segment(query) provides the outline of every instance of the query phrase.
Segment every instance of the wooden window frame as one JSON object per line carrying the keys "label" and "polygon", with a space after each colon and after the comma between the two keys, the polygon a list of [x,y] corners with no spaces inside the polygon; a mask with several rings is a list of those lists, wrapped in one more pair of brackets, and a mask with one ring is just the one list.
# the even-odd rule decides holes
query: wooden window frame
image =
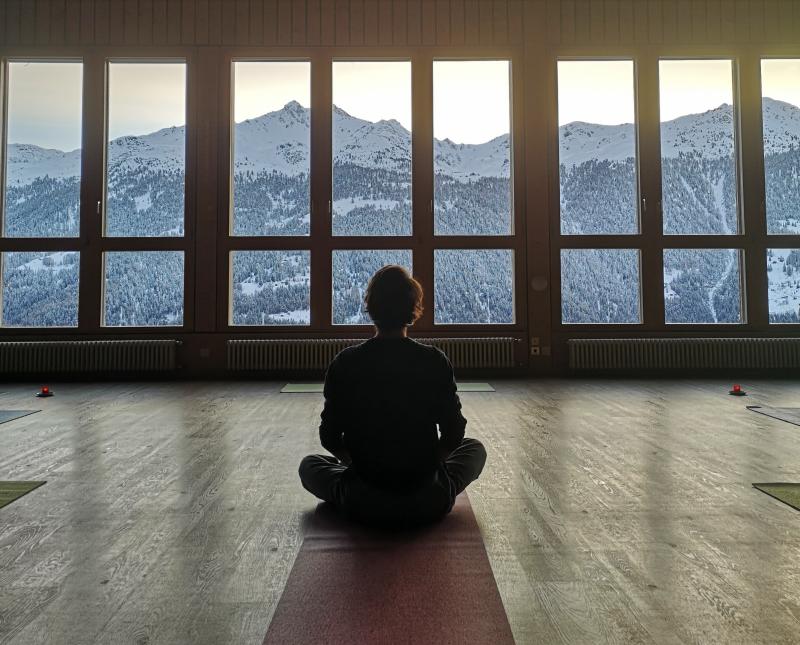
{"label": "wooden window frame", "polygon": [[[549,59],[549,109],[548,148],[550,161],[548,175],[551,241],[551,328],[555,337],[640,336],[659,334],[725,335],[744,333],[779,335],[796,333],[797,323],[773,324],[768,323],[768,291],[766,267],[767,248],[790,248],[800,246],[800,236],[766,235],[765,186],[763,156],[760,67],[762,58],[800,57],[800,48],[773,47],[683,46],[664,46],[605,48],[600,53],[597,47],[554,48]],[[634,64],[637,128],[640,229],[637,235],[562,235],[560,231],[560,195],[558,151],[557,62],[571,60],[632,60]],[[670,235],[663,232],[660,144],[659,88],[658,65],[661,60],[715,59],[732,59],[734,78],[733,86],[738,174],[739,232],[733,235]],[[640,306],[642,318],[640,323],[609,324],[599,323],[561,323],[560,250],[569,248],[590,249],[638,249],[640,253]],[[742,323],[666,323],[663,284],[663,254],[666,249],[731,249],[740,251],[740,270]],[[659,207],[641,213],[642,198]]]}
{"label": "wooden window frame", "polygon": [[[472,335],[525,334],[527,326],[525,235],[522,80],[521,53],[513,48],[370,48],[235,48],[224,50],[220,66],[221,86],[229,94],[220,98],[220,170],[229,171],[218,181],[221,187],[220,204],[229,215],[231,194],[230,159],[231,149],[232,71],[234,62],[244,60],[284,61],[301,60],[311,62],[311,227],[309,236],[230,236],[229,218],[220,215],[217,283],[227,291],[218,299],[217,310],[220,331],[231,334],[271,334],[309,336],[359,336],[371,330],[371,325],[341,325],[332,323],[332,252],[336,250],[411,250],[414,275],[425,291],[425,312],[413,328],[413,333],[428,335]],[[412,70],[412,234],[408,236],[334,236],[328,205],[332,198],[332,63],[339,60],[362,61],[410,61]],[[433,64],[434,60],[509,60],[511,68],[510,90],[510,113],[512,168],[512,234],[496,236],[434,236],[433,205]],[[514,322],[510,324],[433,324],[434,303],[433,256],[436,249],[495,249],[512,249],[514,257]],[[309,325],[230,325],[231,300],[230,253],[240,250],[309,250],[311,255],[311,317]]]}
{"label": "wooden window frame", "polygon": [[[77,327],[0,327],[0,333],[12,337],[39,337],[89,335],[101,337],[125,335],[148,336],[192,331],[194,324],[195,257],[196,163],[196,109],[197,67],[194,63],[195,49],[178,47],[141,48],[102,47],[89,49],[63,48],[44,53],[41,48],[23,48],[1,53],[2,69],[4,74],[7,61],[20,60],[42,61],[79,60],[83,63],[80,217],[78,238],[14,238],[0,237],[0,252],[29,251],[80,251]],[[108,63],[117,60],[143,61],[178,61],[186,63],[186,153],[184,191],[184,237],[108,237],[104,236],[106,138],[108,107]],[[144,326],[103,326],[104,308],[104,253],[114,251],[154,251],[158,250],[182,251],[184,255],[184,316],[182,325]],[[3,155],[5,155],[5,113],[3,116]],[[3,107],[6,102],[5,79],[3,79]]]}

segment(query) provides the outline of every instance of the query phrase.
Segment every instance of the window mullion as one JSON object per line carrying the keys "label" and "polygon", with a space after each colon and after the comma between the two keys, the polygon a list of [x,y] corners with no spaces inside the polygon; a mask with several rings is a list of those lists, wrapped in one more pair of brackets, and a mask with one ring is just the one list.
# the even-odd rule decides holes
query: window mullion
{"label": "window mullion", "polygon": [[332,59],[328,53],[322,53],[312,57],[311,70],[311,205],[310,240],[311,250],[310,324],[312,329],[331,329],[332,309],[332,273],[330,248],[331,236],[332,160]]}
{"label": "window mullion", "polygon": [[766,235],[764,153],[763,142],[760,58],[755,55],[747,55],[738,60],[738,77],[739,151],[740,213],[744,234],[743,241],[745,249],[744,260],[744,305],[746,313],[745,321],[751,325],[765,328],[768,324],[768,280],[766,266]]}
{"label": "window mullion", "polygon": [[101,208],[104,192],[105,105],[106,67],[102,53],[84,56],[81,177],[80,208],[80,238],[79,329],[83,331],[96,332],[100,330],[103,302],[103,272],[102,263],[103,237]]}
{"label": "window mullion", "polygon": [[412,204],[413,210],[412,231],[416,246],[413,259],[413,275],[421,284],[425,293],[424,312],[421,318],[414,326],[418,329],[429,330],[433,328],[434,294],[433,259],[434,233],[433,202],[433,97],[432,58],[425,53],[412,57]]}
{"label": "window mullion", "polygon": [[636,58],[636,93],[638,128],[638,162],[641,257],[642,322],[647,329],[664,327],[663,267],[663,231],[661,202],[662,198],[661,175],[658,58],[645,49]]}

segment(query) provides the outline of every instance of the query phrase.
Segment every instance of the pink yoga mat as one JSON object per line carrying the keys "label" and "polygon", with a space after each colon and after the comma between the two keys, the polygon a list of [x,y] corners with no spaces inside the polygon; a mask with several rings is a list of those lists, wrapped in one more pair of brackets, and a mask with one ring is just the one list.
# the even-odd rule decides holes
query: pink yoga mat
{"label": "pink yoga mat", "polygon": [[396,533],[369,529],[345,523],[326,505],[321,505],[309,521],[302,545],[264,640],[265,645],[311,645],[428,644],[513,645],[514,641],[475,518],[466,495],[462,493],[451,513],[439,523],[419,530]]}

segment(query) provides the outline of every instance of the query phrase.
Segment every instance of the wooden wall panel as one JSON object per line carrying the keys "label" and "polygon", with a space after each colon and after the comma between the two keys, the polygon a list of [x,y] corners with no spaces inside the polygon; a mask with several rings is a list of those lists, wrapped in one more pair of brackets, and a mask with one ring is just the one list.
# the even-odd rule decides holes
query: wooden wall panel
{"label": "wooden wall panel", "polygon": [[378,44],[381,46],[389,46],[394,44],[392,18],[393,20],[392,5],[392,0],[378,0]]}
{"label": "wooden wall panel", "polygon": [[316,45],[320,43],[321,39],[321,17],[319,8],[320,0],[307,0],[306,5],[307,23],[306,21],[307,37],[307,44],[312,45]]}
{"label": "wooden wall panel", "polygon": [[80,0],[68,0],[65,4],[64,29],[64,42],[68,44],[75,44],[80,42],[81,34],[81,5]]}
{"label": "wooden wall panel", "polygon": [[[47,37],[43,42],[55,45],[62,45],[65,41],[66,4],[66,0],[53,0],[49,7],[51,11],[47,15],[49,23],[47,29]],[[40,23],[44,17],[37,14],[37,19]]]}
{"label": "wooden wall panel", "polygon": [[273,45],[277,43],[277,21],[278,13],[277,0],[269,0],[266,2],[262,2],[262,29],[263,43],[266,45]]}
{"label": "wooden wall panel", "polygon": [[451,41],[450,5],[449,0],[436,0],[436,43],[439,45],[449,45]]}
{"label": "wooden wall panel", "polygon": [[479,27],[480,15],[479,4],[478,0],[465,0],[464,8],[465,18],[465,45],[477,45],[480,40],[480,31]]}
{"label": "wooden wall panel", "polygon": [[233,46],[396,46],[478,46],[531,45],[524,36],[531,13],[526,9],[532,4],[542,38],[549,44],[582,47],[627,44],[697,44],[736,43],[792,44],[800,42],[800,0],[0,0],[0,45],[61,45],[67,43],[95,44]]}
{"label": "wooden wall panel", "polygon": [[[394,2],[392,6],[393,18],[392,17],[393,27],[393,41],[395,45],[404,45],[408,43],[407,12],[405,3],[398,2]],[[356,44],[352,40],[350,44]]]}
{"label": "wooden wall panel", "polygon": [[306,11],[306,6],[305,2],[294,2],[292,9],[292,44],[298,46],[306,44],[306,38],[307,24],[306,20],[307,16]]}
{"label": "wooden wall panel", "polygon": [[152,23],[153,27],[152,38],[153,44],[162,45],[167,42],[167,31],[166,27],[167,13],[167,9],[166,0],[153,0],[152,11]]}

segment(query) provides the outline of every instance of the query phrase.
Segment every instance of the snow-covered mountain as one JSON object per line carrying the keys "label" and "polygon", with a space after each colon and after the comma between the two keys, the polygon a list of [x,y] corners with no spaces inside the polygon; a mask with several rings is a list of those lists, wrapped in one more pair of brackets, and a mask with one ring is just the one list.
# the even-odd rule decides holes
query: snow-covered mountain
{"label": "snow-covered mountain", "polygon": [[[662,155],[666,158],[676,158],[682,153],[699,153],[703,158],[712,159],[730,155],[733,138],[733,110],[731,105],[723,104],[716,108],[699,114],[686,115],[661,124],[662,138]],[[570,166],[597,159],[620,161],[634,156],[636,144],[634,126],[630,124],[610,125],[601,125],[582,122],[574,122],[560,126],[560,163]],[[789,150],[791,146],[800,147],[800,108],[791,104],[765,97],[763,101],[763,112],[766,154],[772,154]]]}
{"label": "snow-covered mountain", "polygon": [[[276,172],[289,176],[296,176],[308,172],[309,155],[310,110],[292,100],[281,109],[236,124],[234,131],[234,172]],[[410,172],[411,156],[411,133],[395,120],[382,120],[375,122],[357,118],[334,105],[333,114],[334,123],[333,138],[334,164],[350,164],[364,168]],[[111,141],[108,152],[112,170],[139,170],[144,166],[153,171],[180,171],[184,163],[185,127],[166,128],[143,136],[124,136]],[[503,135],[482,144],[457,144],[447,139],[434,142],[436,172],[464,180],[476,177],[508,177],[510,166],[507,135]],[[9,148],[9,182],[20,187],[46,175],[54,179],[80,176],[80,150],[65,152],[43,148],[28,144],[11,144]]]}
{"label": "snow-covered mountain", "polygon": [[[310,111],[293,100],[279,110],[236,124],[234,170],[244,172],[276,171],[292,177],[308,171]],[[368,121],[353,116],[334,106],[334,163],[346,163],[365,168],[408,171],[411,161],[411,133],[395,120]],[[730,154],[733,115],[731,105],[724,104],[707,112],[683,116],[662,124],[662,152],[665,157],[677,157],[680,153],[695,152],[706,158],[716,158]],[[573,122],[560,127],[560,163],[574,166],[593,159],[623,160],[634,156],[636,143],[633,124],[607,125]],[[507,134],[481,144],[459,144],[447,139],[434,141],[435,172],[464,180],[477,177],[509,177],[510,163]],[[185,129],[181,126],[166,128],[143,136],[127,136],[114,139],[108,147],[112,168],[140,168],[143,162],[154,171],[178,170],[183,166]],[[43,175],[54,179],[79,176],[80,170],[80,150],[64,152],[28,144],[10,144],[8,153],[9,183],[20,187]],[[765,146],[767,153],[782,152],[800,144],[800,107],[770,98],[763,98]]]}

